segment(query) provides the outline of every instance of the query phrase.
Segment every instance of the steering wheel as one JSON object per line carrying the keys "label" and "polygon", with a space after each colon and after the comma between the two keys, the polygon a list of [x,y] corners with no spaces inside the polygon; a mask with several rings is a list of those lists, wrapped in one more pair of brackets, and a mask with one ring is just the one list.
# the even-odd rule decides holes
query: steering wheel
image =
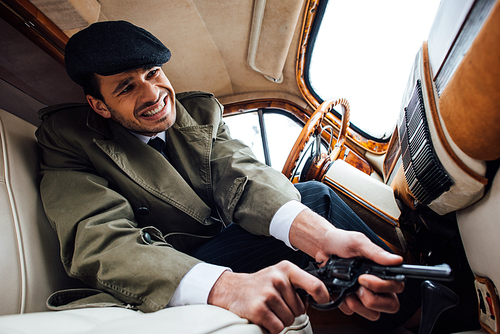
{"label": "steering wheel", "polygon": [[321,123],[327,113],[331,111],[336,106],[340,104],[342,111],[341,124],[337,141],[333,148],[329,147],[328,150],[328,155],[322,158],[318,149],[314,158],[315,162],[310,166],[319,170],[319,172],[326,171],[324,167],[326,163],[337,159],[345,143],[347,130],[349,125],[350,111],[349,103],[345,98],[335,100],[327,100],[321,104],[311,116],[310,118],[303,128],[289,154],[282,171],[283,174],[292,181],[296,173],[297,163],[302,152],[311,135],[320,136],[322,131]]}

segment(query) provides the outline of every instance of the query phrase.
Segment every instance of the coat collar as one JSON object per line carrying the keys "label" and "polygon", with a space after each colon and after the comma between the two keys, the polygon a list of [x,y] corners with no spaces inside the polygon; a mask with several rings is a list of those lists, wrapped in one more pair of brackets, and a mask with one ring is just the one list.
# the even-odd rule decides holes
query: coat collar
{"label": "coat collar", "polygon": [[108,120],[99,115],[89,106],[89,108],[87,116],[87,126],[92,130],[108,138],[113,138],[113,134],[110,130],[109,124],[114,122],[110,120]]}

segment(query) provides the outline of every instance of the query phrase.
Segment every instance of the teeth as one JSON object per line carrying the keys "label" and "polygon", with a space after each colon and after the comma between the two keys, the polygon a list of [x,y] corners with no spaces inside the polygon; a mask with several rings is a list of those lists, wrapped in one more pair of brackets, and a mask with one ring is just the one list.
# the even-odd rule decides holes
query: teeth
{"label": "teeth", "polygon": [[143,116],[149,117],[154,115],[161,111],[165,106],[165,102],[163,100],[160,105],[155,109],[147,112],[142,115]]}

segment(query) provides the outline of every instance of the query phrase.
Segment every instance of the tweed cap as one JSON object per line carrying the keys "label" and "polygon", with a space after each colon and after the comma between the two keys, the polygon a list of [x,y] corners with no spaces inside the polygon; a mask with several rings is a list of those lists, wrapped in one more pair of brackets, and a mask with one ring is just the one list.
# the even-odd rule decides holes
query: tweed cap
{"label": "tweed cap", "polygon": [[70,38],[65,48],[65,62],[67,72],[71,79],[80,85],[83,85],[84,77],[91,73],[107,76],[147,66],[161,66],[170,59],[171,53],[165,45],[149,32],[126,21],[107,21],[95,23],[77,33]]}

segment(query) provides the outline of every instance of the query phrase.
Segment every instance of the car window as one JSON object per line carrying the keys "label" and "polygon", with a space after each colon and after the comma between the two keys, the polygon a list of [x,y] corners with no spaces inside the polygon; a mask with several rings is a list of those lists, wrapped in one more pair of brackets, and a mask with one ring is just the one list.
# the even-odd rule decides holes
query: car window
{"label": "car window", "polygon": [[254,111],[225,116],[224,119],[230,130],[231,136],[235,139],[239,139],[249,146],[260,161],[265,163],[277,170],[281,171],[292,148],[303,126],[297,119],[290,115],[274,109],[262,109]]}
{"label": "car window", "polygon": [[321,101],[330,98],[345,98],[349,101],[351,109],[351,123],[355,128],[376,139],[385,139],[391,135],[400,110],[400,105],[402,97],[415,55],[428,37],[432,22],[441,0],[358,0],[346,1],[330,0],[325,8],[320,8],[324,14],[312,50],[309,54],[309,66],[306,72],[309,82],[309,87]]}
{"label": "car window", "polygon": [[265,163],[265,157],[261,132],[261,128],[259,124],[259,116],[257,111],[249,112],[227,116],[224,117],[224,122],[228,125],[232,138],[240,140],[251,148],[258,160]]}

